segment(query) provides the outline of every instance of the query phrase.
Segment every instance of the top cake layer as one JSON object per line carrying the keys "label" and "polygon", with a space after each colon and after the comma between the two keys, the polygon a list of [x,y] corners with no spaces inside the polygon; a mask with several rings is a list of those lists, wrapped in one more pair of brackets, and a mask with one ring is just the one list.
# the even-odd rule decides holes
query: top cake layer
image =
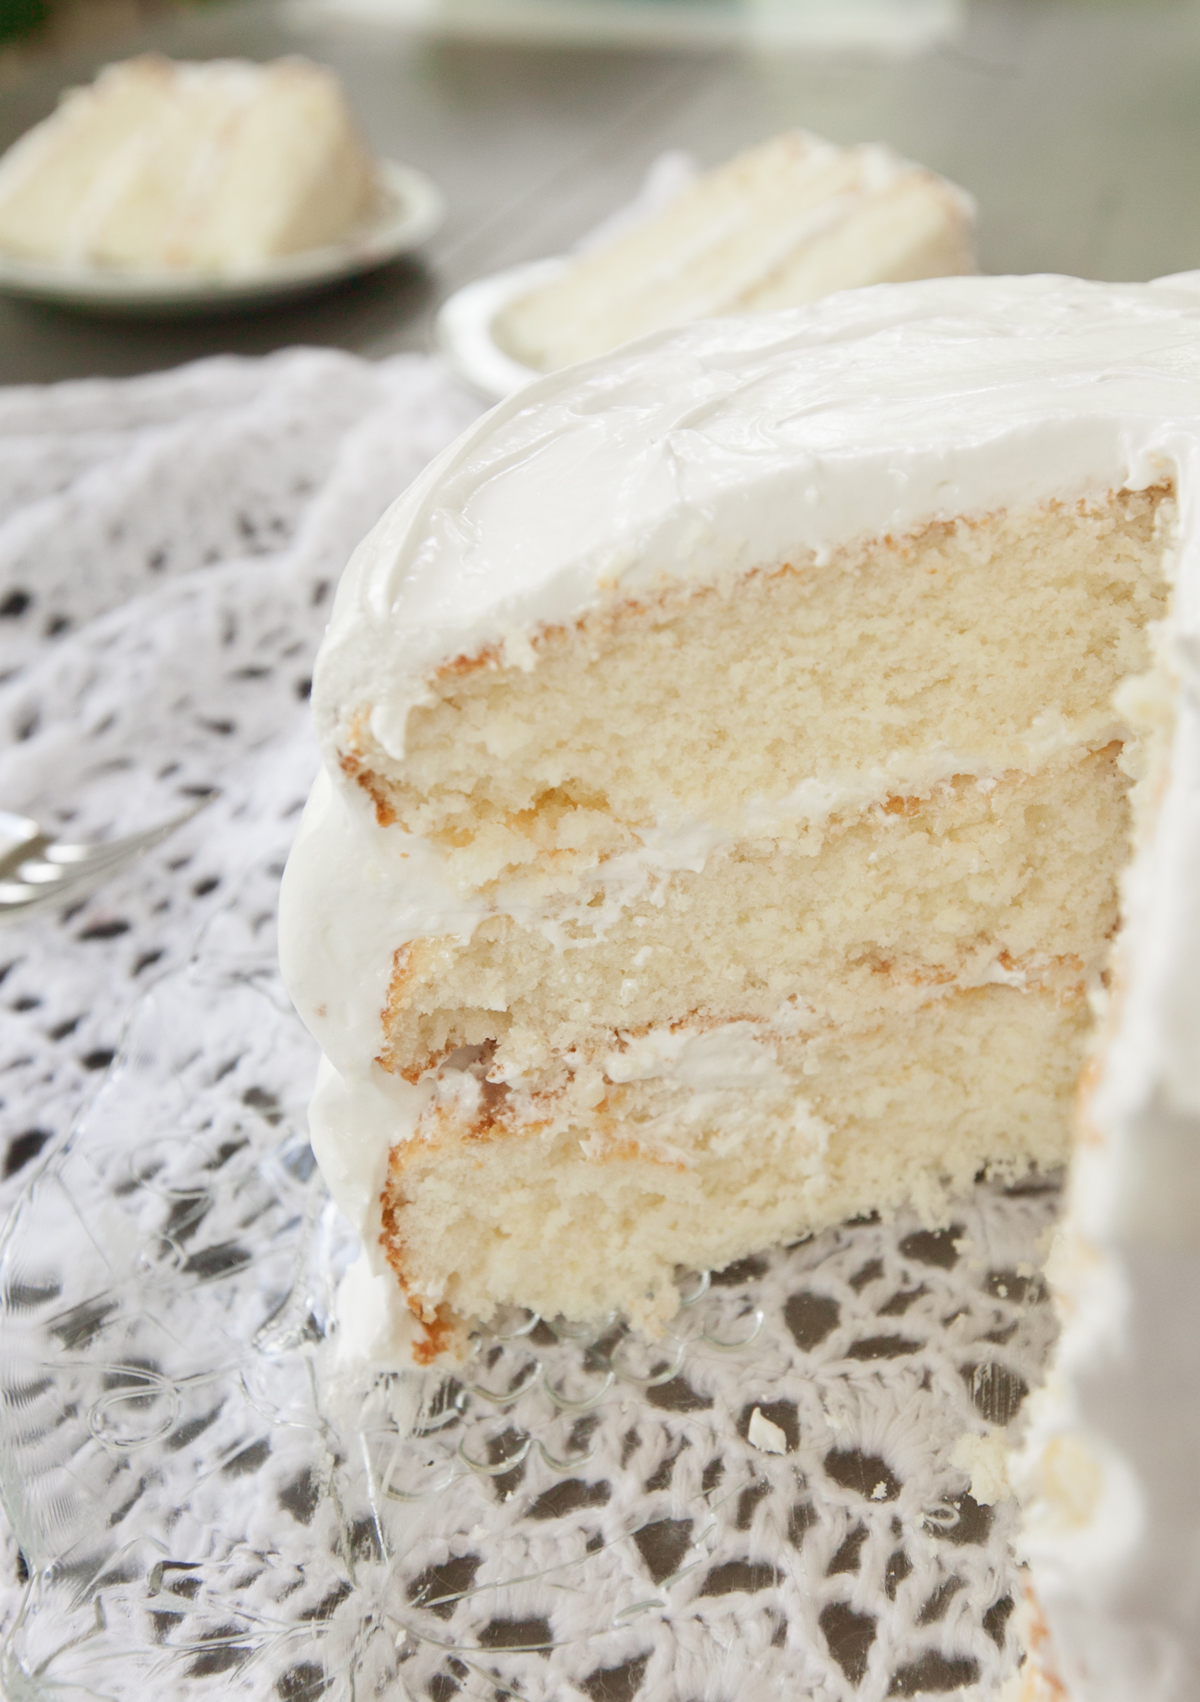
{"label": "top cake layer", "polygon": [[404,755],[406,721],[439,669],[483,655],[522,666],[531,633],[667,587],[726,585],[753,569],[879,537],[898,537],[926,523],[1120,487],[1146,488],[1191,462],[1200,414],[1200,307],[1194,294],[1153,286],[1107,286],[1038,277],[1017,279],[950,279],[848,292],[794,312],[701,323],[649,337],[592,363],[542,380],[496,408],[430,466],[354,554],[341,583],[313,688],[317,722],[327,761],[334,765],[351,725],[367,715],[371,736],[397,760]]}
{"label": "top cake layer", "polygon": [[333,74],[296,57],[261,66],[237,60],[178,65],[155,54],[106,67],[91,86],[67,92],[55,113],[27,134],[0,161],[0,249],[27,259],[138,269],[171,268],[219,274],[246,272],[277,256],[337,241],[362,222],[372,209],[377,192],[374,169]]}

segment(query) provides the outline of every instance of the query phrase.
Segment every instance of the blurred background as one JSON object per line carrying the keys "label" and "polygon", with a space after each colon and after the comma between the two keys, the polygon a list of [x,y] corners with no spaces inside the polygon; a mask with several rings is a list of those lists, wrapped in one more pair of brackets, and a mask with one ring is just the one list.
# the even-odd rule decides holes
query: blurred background
{"label": "blurred background", "polygon": [[446,193],[449,217],[421,255],[283,307],[194,318],[127,320],[0,297],[0,383],[140,372],[221,350],[257,353],[295,342],[340,346],[371,356],[429,347],[438,304],[467,281],[524,261],[562,252],[635,193],[657,154],[682,147],[706,165],[795,124],[840,142],[879,140],[965,186],[979,202],[979,261],[984,272],[1064,271],[1102,279],[1144,279],[1200,264],[1200,4],[1186,0],[233,0],[0,0],[0,146],[51,111],[62,88],[88,80],[105,61],[153,48],[182,59],[303,53],[334,68],[374,149],[426,171]]}

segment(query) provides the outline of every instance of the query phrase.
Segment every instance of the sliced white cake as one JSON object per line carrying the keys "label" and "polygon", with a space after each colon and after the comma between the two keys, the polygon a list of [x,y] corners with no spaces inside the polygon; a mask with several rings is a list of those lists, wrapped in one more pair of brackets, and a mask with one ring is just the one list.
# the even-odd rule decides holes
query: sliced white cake
{"label": "sliced white cake", "polygon": [[962,190],[878,145],[838,146],[797,130],[779,136],[704,174],[674,197],[659,215],[576,260],[561,277],[513,301],[497,317],[492,332],[506,352],[535,370],[550,371],[608,351],[631,338],[703,317],[799,306],[842,288],[973,272],[973,204]]}
{"label": "sliced white cake", "polygon": [[370,1272],[354,1293],[405,1301],[417,1360],[461,1349],[469,1326],[509,1304],[578,1317],[620,1309],[653,1327],[676,1306],[679,1267],[719,1265],[850,1213],[911,1203],[933,1220],[980,1169],[1010,1176],[1078,1152],[1058,1282],[1064,1336],[1025,1460],[1035,1598],[1050,1628],[1027,1667],[1031,1693],[1085,1702],[1195,1702],[1200,1680],[1195,1558],[1200,1549],[1200,1357],[1193,1328],[1200,1288],[1200,297],[1187,290],[1035,278],[945,280],[842,294],[809,310],[702,323],[541,383],[480,421],[384,518],[345,573],[314,684],[323,767],[285,878],[281,923],[285,976],[326,1057],[312,1112],[312,1142],[335,1197],[361,1230]]}
{"label": "sliced white cake", "polygon": [[69,91],[53,114],[29,132],[0,159],[0,251],[27,259],[137,270],[168,268],[231,276],[253,270],[272,258],[336,241],[364,222],[378,194],[374,167],[332,73],[296,57],[261,66],[236,60],[181,65],[150,54],[105,68],[90,87]]}

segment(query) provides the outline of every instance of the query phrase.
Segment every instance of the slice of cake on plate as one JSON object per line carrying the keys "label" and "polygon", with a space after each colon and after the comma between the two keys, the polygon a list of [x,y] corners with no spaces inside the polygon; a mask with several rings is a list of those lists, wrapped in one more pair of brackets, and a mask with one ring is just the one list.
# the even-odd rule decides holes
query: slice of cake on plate
{"label": "slice of cake on plate", "polygon": [[0,160],[0,251],[21,259],[129,270],[186,270],[231,277],[255,270],[275,258],[338,241],[363,223],[377,203],[376,171],[333,74],[299,57],[261,65],[236,60],[178,64],[153,54],[105,67],[92,85],[68,92],[54,113],[19,140]]}
{"label": "slice of cake on plate", "polygon": [[561,276],[515,299],[497,314],[492,333],[505,352],[531,369],[547,372],[605,352],[631,338],[703,317],[800,306],[841,288],[972,272],[974,205],[962,190],[880,145],[839,146],[795,130],[770,140],[703,175],[672,198],[661,213],[573,261]]}
{"label": "slice of cake on plate", "polygon": [[1062,1347],[1029,1447],[1030,1547],[1037,1593],[1072,1702],[1186,1702],[1200,1665],[1192,1582],[1200,1515],[1200,1364],[1189,1324],[1200,1303],[1200,699],[1200,296],[1186,289],[1034,278],[944,280],[844,293],[803,311],[705,321],[544,381],[487,415],[396,503],[349,564],[317,668],[313,698],[324,763],[285,877],[281,923],[287,984],[326,1056],[312,1110],[312,1142],[335,1198],[363,1232],[362,1303],[407,1302],[411,1354],[427,1363],[508,1304],[581,1318],[618,1310],[655,1329],[678,1305],[677,1277],[862,1212],[912,1205],[933,1222],[979,1172],[1011,1178],[1068,1156],[1081,1082],[1083,1115],[1059,1290],[1067,1306]]}

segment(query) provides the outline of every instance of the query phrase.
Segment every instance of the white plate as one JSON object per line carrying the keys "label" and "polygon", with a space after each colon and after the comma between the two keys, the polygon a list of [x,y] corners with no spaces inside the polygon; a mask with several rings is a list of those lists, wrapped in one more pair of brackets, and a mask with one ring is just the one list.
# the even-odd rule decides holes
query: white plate
{"label": "white plate", "polygon": [[437,346],[449,365],[464,380],[490,400],[502,400],[545,374],[516,360],[496,340],[492,330],[499,315],[510,302],[562,275],[570,264],[566,258],[558,257],[517,266],[473,282],[453,294],[440,309],[436,325]]}
{"label": "white plate", "polygon": [[231,278],[162,269],[132,272],[81,264],[72,265],[29,261],[0,254],[0,292],[103,312],[155,315],[212,311],[266,304],[358,275],[414,250],[440,226],[445,215],[445,197],[426,175],[410,167],[386,160],[378,162],[383,194],[373,218],[340,242],[275,259],[260,268]]}

